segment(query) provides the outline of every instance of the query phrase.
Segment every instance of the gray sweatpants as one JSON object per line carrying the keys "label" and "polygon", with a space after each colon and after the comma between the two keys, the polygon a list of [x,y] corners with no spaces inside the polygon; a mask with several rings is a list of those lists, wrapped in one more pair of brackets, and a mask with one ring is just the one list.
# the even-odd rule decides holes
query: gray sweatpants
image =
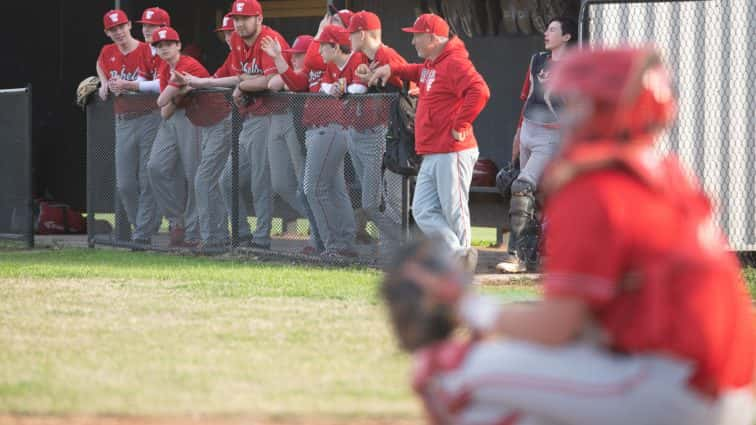
{"label": "gray sweatpants", "polygon": [[753,410],[753,399],[748,389],[727,392],[718,400],[705,399],[689,387],[688,380],[692,372],[690,364],[660,355],[618,355],[584,342],[557,348],[551,348],[515,341],[499,341],[478,342],[470,351],[460,368],[440,376],[436,383],[445,400],[454,400],[464,392],[470,402],[452,421],[457,424],[498,423],[514,413],[520,414],[516,424],[567,425],[671,425],[675,424],[698,425],[751,425]]}
{"label": "gray sweatpants", "polygon": [[385,142],[387,127],[383,126],[377,126],[367,130],[359,131],[350,127],[348,142],[350,157],[356,173],[361,189],[361,205],[370,220],[374,222],[380,233],[381,243],[385,246],[397,245],[401,237],[401,224],[391,212],[399,209],[399,205],[388,205],[397,201],[397,196],[388,196],[387,186],[382,174],[383,155],[385,151]]}
{"label": "gray sweatpants", "polygon": [[[278,193],[281,198],[304,216],[304,213],[296,196],[298,185],[294,166],[292,162],[286,134],[291,134],[296,142],[296,136],[289,114],[277,114],[260,116],[252,115],[248,116],[243,123],[239,138],[239,236],[244,237],[251,233],[247,220],[249,214],[245,197],[251,192],[257,224],[252,238],[253,242],[262,245],[269,245],[272,225],[273,207],[273,194]],[[231,190],[231,160],[230,155],[221,178],[223,194],[229,215],[231,214],[232,195]]]}
{"label": "gray sweatpants", "polygon": [[185,228],[185,237],[187,241],[195,241],[200,239],[199,223],[195,201],[195,189],[194,185],[200,158],[200,132],[187,118],[184,109],[177,109],[172,116],[162,122],[153,146],[148,165],[149,174],[158,207],[162,214],[167,218],[171,225]]}
{"label": "gray sweatpants", "polygon": [[133,228],[132,239],[149,240],[152,235],[158,231],[161,218],[153,194],[153,190],[150,183],[147,165],[161,120],[159,112],[155,112],[131,119],[124,119],[116,117],[115,132],[116,137],[115,150],[115,163],[116,185],[120,201]]}
{"label": "gray sweatpants", "polygon": [[229,156],[231,145],[232,124],[230,116],[216,124],[208,127],[199,127],[200,135],[201,158],[198,167],[194,184],[201,239],[206,242],[224,242],[228,237],[228,223],[226,211],[220,186],[220,177]]}
{"label": "gray sweatpants", "polygon": [[559,129],[552,129],[524,119],[520,132],[520,165],[521,169],[518,179],[525,180],[531,183],[533,187],[537,187],[539,183],[546,166],[556,153],[559,148],[561,136]]}
{"label": "gray sweatpants", "polygon": [[472,148],[458,152],[423,155],[423,160],[417,177],[412,208],[415,221],[422,232],[429,236],[440,236],[454,252],[461,253],[471,246],[471,226],[469,210],[469,191],[471,183],[474,165],[478,157],[478,148]]}
{"label": "gray sweatpants", "polygon": [[308,129],[305,134],[307,152],[304,170],[303,187],[306,196],[326,251],[334,252],[353,249],[356,229],[353,210],[346,185],[344,173],[344,158],[347,151],[347,130],[335,123],[326,127]]}

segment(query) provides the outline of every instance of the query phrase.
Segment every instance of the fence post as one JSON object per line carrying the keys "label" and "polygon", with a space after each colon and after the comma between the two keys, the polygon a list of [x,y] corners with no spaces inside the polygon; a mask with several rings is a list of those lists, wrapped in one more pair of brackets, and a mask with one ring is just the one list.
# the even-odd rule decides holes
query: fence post
{"label": "fence post", "polygon": [[230,99],[232,107],[231,166],[231,185],[232,199],[231,203],[232,207],[231,216],[231,252],[234,254],[239,246],[239,157],[239,137],[241,129],[241,116],[235,103]]}
{"label": "fence post", "polygon": [[31,249],[34,248],[34,202],[32,194],[33,190],[33,142],[33,123],[32,116],[33,112],[32,95],[32,85],[28,84],[26,88],[27,98],[27,129],[26,127],[27,138],[26,161],[28,173],[27,178],[27,210],[26,237],[27,247]]}

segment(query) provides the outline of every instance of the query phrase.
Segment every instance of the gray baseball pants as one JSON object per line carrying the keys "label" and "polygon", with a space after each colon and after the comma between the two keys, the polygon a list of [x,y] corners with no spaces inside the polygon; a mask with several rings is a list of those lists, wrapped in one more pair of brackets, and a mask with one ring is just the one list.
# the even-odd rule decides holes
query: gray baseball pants
{"label": "gray baseball pants", "polygon": [[471,226],[469,208],[469,191],[471,183],[474,165],[478,157],[478,148],[473,148],[462,151],[447,153],[429,154],[423,155],[423,160],[417,178],[412,206],[414,219],[421,231],[428,236],[440,236],[454,252],[462,254],[471,246]]}
{"label": "gray baseball pants", "polygon": [[361,189],[361,205],[370,220],[374,222],[380,233],[381,243],[385,246],[391,246],[399,243],[401,236],[401,222],[392,218],[391,211],[399,210],[399,205],[387,205],[396,201],[396,196],[388,196],[386,183],[383,178],[382,171],[383,157],[385,150],[385,142],[387,127],[383,126],[377,126],[360,132],[353,128],[349,129],[348,147],[350,155]]}
{"label": "gray baseball pants", "polygon": [[471,402],[453,422],[459,424],[498,423],[510,414],[519,413],[519,419],[510,423],[534,425],[677,425],[750,425],[753,413],[753,399],[749,389],[729,391],[718,399],[709,400],[692,389],[687,382],[693,370],[689,363],[658,354],[620,355],[588,343],[577,343],[562,347],[547,347],[515,341],[498,341],[479,342],[473,347],[460,368],[441,376],[437,383],[446,398],[454,400],[456,395],[468,390]]}
{"label": "gray baseball pants", "polygon": [[305,132],[307,153],[304,170],[303,187],[306,196],[326,251],[333,252],[353,249],[356,229],[353,210],[346,185],[344,173],[344,158],[348,148],[347,137],[347,130],[339,125],[333,124],[326,127],[311,128]]}
{"label": "gray baseball pants", "polygon": [[224,243],[228,237],[228,221],[220,184],[220,178],[230,153],[232,125],[230,115],[217,124],[206,127],[199,127],[200,135],[201,157],[197,170],[194,186],[201,238],[204,242],[215,243]]}
{"label": "gray baseball pants", "polygon": [[559,149],[561,137],[559,129],[552,129],[524,119],[520,132],[520,165],[521,169],[518,179],[525,180],[531,183],[535,189],[538,185],[542,175],[547,165]]}
{"label": "gray baseball pants", "polygon": [[[155,140],[148,164],[149,175],[159,210],[168,220],[171,225],[184,228],[186,241],[195,241],[200,239],[199,223],[195,199],[195,179],[200,159],[200,131],[187,119],[185,110],[177,109],[172,116],[163,121]],[[181,180],[185,183],[182,187]]]}
{"label": "gray baseball pants", "polygon": [[120,201],[133,228],[132,239],[137,240],[148,240],[158,231],[161,219],[154,197],[152,187],[150,183],[147,165],[161,120],[159,112],[153,112],[131,119],[120,118],[116,115],[115,133],[116,137],[115,150],[115,164],[116,186]]}

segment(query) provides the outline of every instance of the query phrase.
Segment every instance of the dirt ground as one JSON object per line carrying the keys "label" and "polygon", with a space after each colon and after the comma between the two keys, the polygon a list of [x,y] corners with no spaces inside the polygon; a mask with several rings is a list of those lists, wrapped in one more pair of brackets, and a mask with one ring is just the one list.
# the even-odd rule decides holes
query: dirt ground
{"label": "dirt ground", "polygon": [[0,424],[5,425],[348,425],[421,425],[423,421],[413,421],[389,419],[372,420],[368,419],[357,419],[353,420],[345,419],[332,420],[313,418],[267,419],[259,419],[247,417],[188,417],[168,418],[81,416],[59,417],[12,415],[0,415]]}

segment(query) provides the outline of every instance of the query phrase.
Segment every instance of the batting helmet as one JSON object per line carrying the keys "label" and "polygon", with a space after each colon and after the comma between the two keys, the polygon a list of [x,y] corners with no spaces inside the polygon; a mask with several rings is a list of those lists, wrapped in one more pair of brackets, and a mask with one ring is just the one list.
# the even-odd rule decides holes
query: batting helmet
{"label": "batting helmet", "polygon": [[570,134],[569,139],[585,141],[604,139],[612,139],[637,143],[651,143],[653,135],[672,124],[677,110],[677,103],[669,74],[656,50],[648,47],[642,48],[623,47],[610,49],[587,49],[573,51],[562,60],[555,62],[549,83],[552,93],[563,97],[569,103],[572,98],[577,105],[587,101],[589,107],[577,109],[581,112],[571,114],[569,106],[561,113]]}

